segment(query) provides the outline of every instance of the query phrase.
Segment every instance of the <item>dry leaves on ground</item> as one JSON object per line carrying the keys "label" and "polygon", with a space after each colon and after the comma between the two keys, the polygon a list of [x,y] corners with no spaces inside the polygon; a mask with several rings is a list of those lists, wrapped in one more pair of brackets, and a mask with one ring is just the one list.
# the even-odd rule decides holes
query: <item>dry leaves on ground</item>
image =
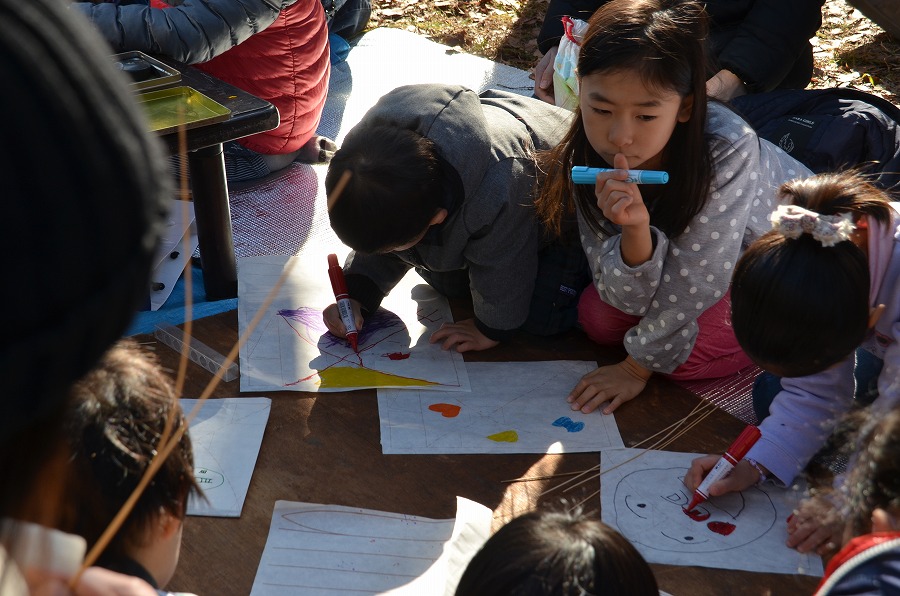
{"label": "dry leaves on ground", "polygon": [[[531,70],[540,55],[535,41],[548,5],[548,0],[375,0],[369,27],[394,27],[421,34],[442,44],[524,70]],[[841,86],[853,86],[896,102],[900,102],[900,44],[844,0],[828,0],[823,7],[823,25],[812,42],[814,46],[815,70],[810,86],[814,88]]]}

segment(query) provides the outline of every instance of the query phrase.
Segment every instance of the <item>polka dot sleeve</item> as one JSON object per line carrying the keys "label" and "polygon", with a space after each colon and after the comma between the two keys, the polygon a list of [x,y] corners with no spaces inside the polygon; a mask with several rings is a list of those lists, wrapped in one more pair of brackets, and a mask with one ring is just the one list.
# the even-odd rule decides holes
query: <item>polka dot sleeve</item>
{"label": "polka dot sleeve", "polygon": [[767,142],[760,140],[744,121],[723,106],[711,105],[708,132],[713,160],[713,179],[707,203],[680,236],[668,240],[658,229],[650,228],[658,240],[652,259],[636,268],[630,268],[622,261],[619,235],[604,239],[591,238],[582,225],[582,237],[596,241],[584,241],[598,291],[604,301],[624,312],[641,316],[642,320],[625,334],[625,348],[636,361],[652,371],[670,373],[689,357],[698,333],[697,318],[708,308],[723,298],[727,291],[735,262],[746,245],[768,229],[767,215],[774,209],[777,189],[785,180],[810,173],[797,162]]}

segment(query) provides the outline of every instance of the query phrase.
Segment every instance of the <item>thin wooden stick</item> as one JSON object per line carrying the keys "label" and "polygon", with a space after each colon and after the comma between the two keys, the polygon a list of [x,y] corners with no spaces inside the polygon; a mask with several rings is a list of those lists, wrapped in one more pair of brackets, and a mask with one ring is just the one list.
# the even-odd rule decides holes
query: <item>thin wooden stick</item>
{"label": "thin wooden stick", "polygon": [[[192,272],[190,266],[186,266],[184,271],[185,277],[185,321],[184,330],[185,340],[182,347],[175,387],[175,395],[182,395],[185,381],[190,349],[190,339],[192,335],[192,311],[193,303]],[[188,211],[187,200],[189,196],[188,185],[186,129],[182,113],[178,136],[179,140],[179,166],[180,196],[182,211],[182,221],[188,221]],[[190,250],[190,233],[185,233],[182,237],[182,249],[187,255]],[[179,111],[183,112],[183,106],[179,106]]]}
{"label": "thin wooden stick", "polygon": [[[570,486],[562,492],[566,492],[587,481],[598,478],[604,474],[616,469],[644,455],[649,451],[659,448],[665,448],[683,435],[718,409],[714,406],[707,408],[693,420],[677,433],[674,437],[662,439],[649,448],[644,450],[630,458],[616,465],[601,471],[597,474],[580,482],[576,485]],[[602,488],[594,492],[584,499],[573,506],[569,511],[573,511],[601,492]],[[678,424],[685,423],[698,408],[696,406],[691,414],[682,419]]]}
{"label": "thin wooden stick", "polygon": [[345,170],[339,179],[331,195],[327,199],[327,210],[330,212],[332,208],[337,201],[352,176],[352,172],[349,170]]}
{"label": "thin wooden stick", "polygon": [[[696,413],[698,409],[709,407],[711,412],[715,410],[715,406],[711,406],[708,402],[701,401],[687,416],[634,445],[632,448],[637,448],[663,433],[670,433],[685,422],[685,421]],[[578,479],[579,475],[554,487],[548,489],[538,495],[539,497],[564,487]],[[600,464],[583,471],[581,474],[587,474],[601,468]],[[516,480],[519,481],[527,481],[538,478],[524,477]],[[572,475],[572,472],[565,474],[558,474],[554,476],[561,477],[567,475]],[[655,448],[655,445],[649,448]]]}
{"label": "thin wooden stick", "polygon": [[571,472],[566,472],[548,475],[540,476],[522,477],[513,479],[501,480],[502,483],[507,483],[526,482],[531,481],[551,479],[560,477],[568,476],[585,473],[582,471],[575,471]]}

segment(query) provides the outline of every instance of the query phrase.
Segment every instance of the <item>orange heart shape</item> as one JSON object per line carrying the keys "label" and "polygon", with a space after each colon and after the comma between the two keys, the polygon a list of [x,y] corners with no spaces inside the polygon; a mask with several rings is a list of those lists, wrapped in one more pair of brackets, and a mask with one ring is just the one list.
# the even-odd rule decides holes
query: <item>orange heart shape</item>
{"label": "orange heart shape", "polygon": [[437,403],[429,406],[429,410],[440,413],[444,417],[450,418],[455,417],[460,413],[461,407],[457,405],[445,403]]}

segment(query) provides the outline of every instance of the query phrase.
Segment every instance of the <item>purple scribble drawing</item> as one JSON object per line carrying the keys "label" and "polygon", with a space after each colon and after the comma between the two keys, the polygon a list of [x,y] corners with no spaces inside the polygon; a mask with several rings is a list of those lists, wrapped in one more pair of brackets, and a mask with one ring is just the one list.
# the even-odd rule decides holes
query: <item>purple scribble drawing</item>
{"label": "purple scribble drawing", "polygon": [[583,421],[576,422],[567,416],[563,416],[555,420],[551,425],[564,428],[569,432],[577,432],[581,431],[585,426]]}
{"label": "purple scribble drawing", "polygon": [[[313,340],[318,337],[317,345],[324,348],[329,348],[338,345],[344,346],[348,344],[345,339],[337,337],[329,332],[322,319],[322,310],[307,307],[301,307],[297,309],[281,309],[276,313],[285,319],[298,334],[302,335],[297,328],[289,322],[295,321],[301,324],[305,331],[306,338]],[[385,330],[397,328],[397,332],[405,330],[405,323],[393,312],[379,308],[375,313],[367,317],[363,327],[360,331],[358,339],[361,352],[367,340],[371,340],[372,336]]]}
{"label": "purple scribble drawing", "polygon": [[[334,335],[328,331],[322,319],[322,311],[308,307],[302,307],[295,309],[280,309],[277,314],[282,317],[301,340],[316,346],[324,356],[332,357],[336,360],[322,370],[346,363],[363,368],[369,368],[363,362],[363,354],[370,351],[376,346],[392,338],[397,341],[396,335],[406,333],[406,345],[409,346],[409,337],[405,323],[395,313],[380,308],[368,317],[359,335],[359,351],[340,354],[337,350],[345,350],[349,348],[347,341]],[[307,376],[285,385],[292,386],[309,380],[319,374],[321,370]],[[386,333],[388,334],[376,340],[374,336]]]}

